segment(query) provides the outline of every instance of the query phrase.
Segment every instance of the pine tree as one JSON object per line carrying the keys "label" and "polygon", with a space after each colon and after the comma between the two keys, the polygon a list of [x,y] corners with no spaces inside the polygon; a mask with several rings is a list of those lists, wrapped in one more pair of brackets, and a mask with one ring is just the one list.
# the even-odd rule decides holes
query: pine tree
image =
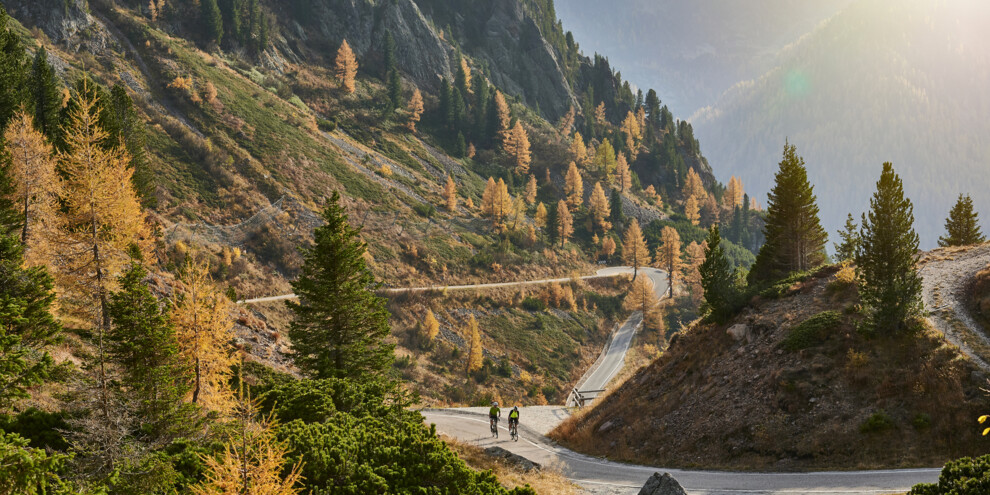
{"label": "pine tree", "polygon": [[720,322],[725,320],[729,315],[734,303],[735,295],[734,273],[721,245],[721,239],[718,226],[711,226],[706,242],[705,260],[698,268],[704,295],[703,310],[709,312],[714,320]]}
{"label": "pine tree", "polygon": [[870,312],[874,329],[883,334],[891,334],[905,328],[905,322],[922,311],[921,293],[922,281],[915,264],[915,257],[919,244],[919,238],[914,229],[913,204],[904,195],[902,182],[889,162],[883,164],[883,170],[876,191],[870,201],[870,211],[862,218],[860,235],[861,241],[855,258],[860,277],[860,291],[861,299]]}
{"label": "pine tree", "polygon": [[398,67],[396,52],[396,43],[390,31],[386,31],[383,43],[383,68],[382,79],[387,80],[391,72],[397,71]]}
{"label": "pine tree", "polygon": [[60,251],[59,268],[56,273],[62,285],[80,305],[78,309],[91,317],[97,331],[99,371],[98,378],[102,405],[106,414],[106,368],[104,337],[110,325],[107,312],[108,294],[117,276],[128,259],[126,252],[147,236],[144,216],[132,185],[132,170],[128,167],[129,157],[126,151],[116,148],[106,149],[103,145],[108,135],[99,125],[97,102],[87,90],[89,83],[83,80],[83,92],[77,93],[65,132],[66,150],[58,155],[64,180],[63,184],[66,231]]}
{"label": "pine tree", "polygon": [[340,85],[348,94],[353,94],[356,88],[355,81],[358,69],[358,65],[356,57],[346,39],[342,41],[335,59],[335,72]]}
{"label": "pine tree", "polygon": [[483,362],[483,351],[480,334],[477,321],[474,316],[470,314],[468,326],[469,343],[470,343],[467,361],[467,371],[469,374],[481,369]]}
{"label": "pine tree", "polygon": [[200,0],[201,14],[201,21],[203,24],[203,32],[208,43],[214,43],[219,45],[222,40],[223,30],[222,16],[216,0]]}
{"label": "pine tree", "polygon": [[387,88],[390,106],[390,110],[393,111],[398,108],[401,108],[403,103],[402,98],[402,87],[400,74],[398,70],[392,70],[388,77]]}
{"label": "pine tree", "polygon": [[0,4],[0,131],[3,131],[7,123],[15,112],[22,106],[27,99],[26,90],[28,86],[28,61],[24,47],[18,35],[8,27],[10,18]]}
{"label": "pine tree", "polygon": [[655,329],[658,329],[658,324],[662,319],[659,299],[654,291],[653,284],[648,277],[634,280],[630,290],[623,302],[625,310],[642,312],[644,326]]}
{"label": "pine tree", "polygon": [[547,226],[548,211],[544,203],[540,202],[537,206],[534,216],[534,221],[537,226],[545,229]]}
{"label": "pine tree", "polygon": [[428,310],[425,318],[424,319],[424,325],[428,341],[432,342],[436,338],[439,333],[440,328],[439,323],[434,314],[432,310]]}
{"label": "pine tree", "polygon": [[527,204],[531,205],[535,204],[537,195],[537,183],[534,175],[530,175],[526,185],[525,191],[524,198]]}
{"label": "pine tree", "polygon": [[574,231],[573,226],[573,218],[567,207],[567,204],[562,200],[558,202],[556,210],[556,223],[557,227],[556,234],[561,244],[561,248],[567,242]]}
{"label": "pine tree", "polygon": [[595,227],[599,228],[603,233],[608,231],[612,226],[608,220],[611,215],[611,211],[610,206],[600,182],[596,182],[589,201],[589,212],[593,220]]}
{"label": "pine tree", "polygon": [[36,53],[32,67],[30,78],[31,96],[35,128],[54,142],[57,138],[59,131],[59,119],[62,101],[59,82],[54,70],[48,61],[47,51],[42,45]]}
{"label": "pine tree", "polygon": [[624,235],[622,253],[624,262],[634,268],[634,281],[638,274],[638,268],[650,264],[650,253],[637,219],[633,218]]}
{"label": "pine tree", "polygon": [[[129,165],[133,171],[132,182],[137,193],[142,197],[145,205],[153,207],[158,203],[155,194],[156,176],[149,166],[145,140],[146,134],[144,123],[135,110],[132,100],[122,85],[117,83],[111,90],[104,112],[105,129],[109,135],[108,143],[115,147],[122,142],[130,157]],[[208,81],[207,88],[213,87]]]}
{"label": "pine tree", "polygon": [[451,212],[456,212],[457,204],[457,198],[456,185],[452,177],[448,175],[446,184],[445,185],[443,193],[446,208]]}
{"label": "pine tree", "polygon": [[172,316],[183,361],[191,369],[191,402],[202,405],[206,409],[223,413],[229,411],[234,406],[234,394],[227,384],[232,375],[232,367],[238,363],[232,346],[233,336],[233,321],[231,317],[231,302],[212,281],[208,264],[188,261],[180,277],[181,289],[175,292]]}
{"label": "pine tree", "polygon": [[576,164],[572,160],[568,167],[565,178],[565,186],[564,191],[567,198],[567,203],[574,208],[580,207],[584,203],[583,194],[584,196],[583,181],[581,175],[577,168]]}
{"label": "pine tree", "polygon": [[390,333],[388,312],[385,307],[385,300],[372,292],[379,286],[365,261],[366,245],[360,238],[360,230],[350,227],[339,193],[334,192],[322,215],[326,224],[315,230],[315,241],[312,248],[304,250],[304,262],[299,278],[291,284],[300,301],[287,303],[294,315],[288,334],[290,339],[296,365],[305,375],[315,378],[352,378],[362,380],[382,377],[388,373],[393,359],[393,346],[384,341]]}
{"label": "pine tree", "polygon": [[55,255],[56,248],[53,244],[58,232],[57,222],[58,196],[61,190],[60,179],[56,172],[52,149],[42,134],[35,129],[31,117],[26,113],[18,111],[4,133],[4,140],[8,149],[13,180],[16,188],[12,197],[19,206],[20,216],[18,223],[22,226],[20,238],[26,249],[26,262],[30,265],[46,264],[51,265]]}
{"label": "pine tree", "polygon": [[957,202],[951,210],[945,224],[947,234],[939,238],[938,245],[943,247],[952,246],[960,246],[980,244],[986,241],[980,229],[978,221],[978,215],[974,210],[972,199],[967,195],[960,194]]}
{"label": "pine tree", "polygon": [[16,234],[20,235],[22,228],[20,224],[21,214],[14,198],[17,190],[17,186],[13,177],[12,166],[10,159],[9,152],[0,140],[0,236]]}
{"label": "pine tree", "polygon": [[631,173],[628,163],[623,153],[619,153],[618,155],[616,167],[616,183],[619,187],[619,192],[624,192],[632,186]]}
{"label": "pine tree", "polygon": [[622,195],[616,190],[612,188],[609,200],[611,213],[610,220],[613,225],[617,227],[624,222],[625,218],[623,208]]}
{"label": "pine tree", "polygon": [[784,148],[783,157],[775,178],[775,184],[768,197],[768,210],[764,230],[766,242],[760,251],[748,277],[751,283],[777,280],[792,272],[806,271],[817,267],[824,263],[827,234],[820,223],[813,187],[808,180],[803,158],[796,154],[796,148],[788,143]]}
{"label": "pine tree", "polygon": [[147,272],[137,261],[119,279],[120,290],[111,295],[108,310],[112,323],[111,330],[107,333],[108,353],[122,369],[122,383],[138,404],[138,416],[148,423],[144,429],[157,436],[188,427],[191,411],[181,403],[190,389],[189,368],[182,361],[176,332],[169,315],[149,289],[146,282]]}
{"label": "pine tree", "polygon": [[580,133],[576,131],[569,147],[569,151],[573,156],[573,161],[578,163],[585,164],[587,163],[587,149]]}
{"label": "pine tree", "polygon": [[836,252],[836,259],[839,261],[846,261],[854,259],[855,255],[860,243],[858,227],[851,213],[847,216],[844,229],[837,232],[842,243],[834,245]]}
{"label": "pine tree", "polygon": [[48,378],[55,365],[47,350],[57,339],[61,329],[51,312],[56,297],[52,279],[44,267],[25,267],[23,261],[23,249],[14,235],[0,235],[0,411],[6,411],[14,400],[28,397],[27,389],[41,383]]}
{"label": "pine tree", "polygon": [[679,233],[672,227],[666,226],[662,229],[661,236],[661,243],[657,250],[656,260],[659,267],[668,273],[669,281],[669,294],[672,299],[673,296],[673,287],[676,278],[680,273],[683,267],[683,263],[681,257],[681,239]]}
{"label": "pine tree", "polygon": [[685,215],[692,225],[698,226],[700,220],[700,206],[696,196],[690,195],[685,203]]}
{"label": "pine tree", "polygon": [[409,116],[407,123],[407,128],[412,132],[416,133],[416,124],[419,122],[424,111],[424,104],[422,95],[419,89],[415,88],[413,94],[408,103],[407,109]]}

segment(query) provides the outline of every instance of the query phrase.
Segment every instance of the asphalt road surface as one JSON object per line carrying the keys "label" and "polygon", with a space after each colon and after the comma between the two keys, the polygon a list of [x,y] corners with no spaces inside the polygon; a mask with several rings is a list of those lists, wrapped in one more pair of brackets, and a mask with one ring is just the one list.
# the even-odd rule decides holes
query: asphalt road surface
{"label": "asphalt road surface", "polygon": [[[506,430],[498,439],[491,438],[487,419],[484,415],[448,409],[421,411],[427,423],[437,424],[438,432],[481,447],[499,446],[540,464],[559,468],[565,476],[593,493],[610,494],[636,494],[654,472],[669,472],[690,495],[784,494],[847,495],[854,494],[871,495],[907,492],[913,484],[936,481],[941,469],[917,469],[837,472],[781,473],[729,472],[669,469],[612,462],[580,454],[552,444],[539,434],[525,427],[525,419],[520,427],[520,441],[512,442]],[[520,417],[525,418],[525,407]]]}

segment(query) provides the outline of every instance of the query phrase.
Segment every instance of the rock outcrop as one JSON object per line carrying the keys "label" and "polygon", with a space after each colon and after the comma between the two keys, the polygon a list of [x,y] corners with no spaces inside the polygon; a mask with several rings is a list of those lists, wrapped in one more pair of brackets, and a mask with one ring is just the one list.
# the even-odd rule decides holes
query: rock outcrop
{"label": "rock outcrop", "polygon": [[39,28],[54,43],[64,45],[74,52],[82,49],[99,55],[109,48],[116,48],[116,41],[108,34],[104,25],[91,14],[87,0],[4,0],[3,4],[10,15],[26,26]]}
{"label": "rock outcrop", "polygon": [[527,472],[534,470],[538,470],[541,468],[540,464],[531,461],[526,458],[510,452],[504,448],[492,446],[494,447],[489,447],[484,450],[485,454],[492,457],[504,460],[509,463],[516,465]]}
{"label": "rock outcrop", "polygon": [[669,473],[664,473],[662,476],[659,472],[655,472],[650,478],[640,491],[638,495],[687,495],[683,488],[679,484]]}

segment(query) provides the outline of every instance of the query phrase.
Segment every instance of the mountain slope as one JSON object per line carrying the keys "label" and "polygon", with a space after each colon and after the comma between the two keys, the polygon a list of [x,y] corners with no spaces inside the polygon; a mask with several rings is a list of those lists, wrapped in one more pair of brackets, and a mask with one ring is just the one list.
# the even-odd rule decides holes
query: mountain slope
{"label": "mountain slope", "polygon": [[825,224],[830,231],[837,230],[848,211],[857,216],[867,205],[869,192],[883,162],[891,161],[904,180],[907,194],[913,200],[923,247],[932,247],[941,231],[944,218],[959,192],[973,193],[979,211],[990,211],[990,197],[980,194],[987,184],[984,166],[988,151],[986,118],[990,100],[985,90],[990,72],[990,55],[983,48],[990,25],[990,9],[984,1],[956,0],[949,2],[858,0],[784,53],[777,66],[756,80],[734,86],[714,105],[691,118],[712,162],[718,164],[722,173],[742,174],[758,199],[769,189],[785,138],[790,140],[807,161],[810,179],[815,183]]}

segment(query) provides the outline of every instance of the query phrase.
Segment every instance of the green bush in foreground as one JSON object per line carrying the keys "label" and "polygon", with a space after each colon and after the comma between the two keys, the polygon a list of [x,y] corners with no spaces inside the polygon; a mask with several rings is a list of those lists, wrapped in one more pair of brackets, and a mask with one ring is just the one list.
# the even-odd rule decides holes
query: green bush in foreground
{"label": "green bush in foreground", "polygon": [[990,454],[975,458],[966,457],[947,463],[940,474],[938,482],[933,484],[918,484],[912,488],[908,495],[981,495],[990,493]]}
{"label": "green bush in foreground", "polygon": [[789,351],[795,351],[819,345],[827,336],[829,331],[838,326],[841,322],[841,314],[835,311],[826,311],[814,315],[792,329],[785,338],[783,342],[783,347]]}

